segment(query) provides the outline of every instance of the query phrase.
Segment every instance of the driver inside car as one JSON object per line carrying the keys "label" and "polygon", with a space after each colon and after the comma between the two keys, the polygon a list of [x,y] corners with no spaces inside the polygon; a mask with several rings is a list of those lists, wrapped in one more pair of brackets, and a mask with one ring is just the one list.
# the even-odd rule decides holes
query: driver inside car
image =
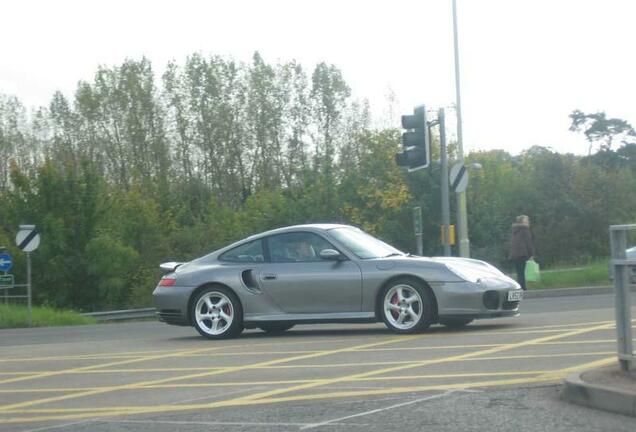
{"label": "driver inside car", "polygon": [[317,255],[309,242],[305,240],[302,240],[295,243],[294,248],[294,259],[297,261],[311,261],[316,259]]}

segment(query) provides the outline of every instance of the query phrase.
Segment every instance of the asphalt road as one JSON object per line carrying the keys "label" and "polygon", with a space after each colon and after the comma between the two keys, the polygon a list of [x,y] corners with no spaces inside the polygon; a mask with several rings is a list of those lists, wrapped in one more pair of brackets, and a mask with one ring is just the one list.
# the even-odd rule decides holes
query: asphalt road
{"label": "asphalt road", "polygon": [[193,329],[174,327],[154,322],[144,322],[77,327],[10,330],[0,331],[0,432],[57,430],[72,431],[349,431],[510,431],[636,431],[636,419],[570,405],[558,399],[559,382],[570,372],[616,362],[612,296],[599,295],[524,300],[521,317],[478,321],[457,332],[436,325],[425,333],[409,336],[394,335],[381,325],[341,325],[299,326],[278,337],[251,330],[235,340],[209,341],[199,337]]}

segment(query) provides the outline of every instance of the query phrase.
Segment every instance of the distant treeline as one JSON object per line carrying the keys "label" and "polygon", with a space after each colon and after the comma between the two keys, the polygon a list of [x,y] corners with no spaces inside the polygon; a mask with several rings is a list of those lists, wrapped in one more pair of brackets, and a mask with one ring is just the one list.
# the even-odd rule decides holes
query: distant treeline
{"label": "distant treeline", "polygon": [[[400,130],[372,127],[367,103],[352,100],[349,87],[337,67],[320,62],[310,73],[296,63],[268,64],[256,53],[249,65],[220,57],[190,56],[183,65],[171,62],[160,80],[154,74],[149,60],[127,60],[119,67],[100,67],[92,82],[80,82],[72,100],[57,92],[49,105],[29,114],[18,98],[0,95],[0,246],[7,246],[16,259],[15,275],[24,278],[24,256],[11,246],[19,223],[36,224],[43,237],[40,248],[32,254],[36,301],[41,304],[94,310],[147,305],[158,278],[157,265],[163,261],[191,259],[250,234],[285,225],[312,222],[341,222],[354,224],[409,252],[414,250],[412,206],[423,206],[425,254],[441,254],[439,241],[440,205],[439,167],[434,162],[430,168],[409,175],[394,164],[394,154],[400,150]],[[562,155],[542,147],[533,147],[516,158],[502,150],[469,154],[469,161],[482,163],[483,171],[472,173],[468,193],[469,227],[473,256],[506,266],[508,232],[516,214],[530,215],[541,263],[578,262],[608,254],[608,224],[636,222],[636,146],[628,141],[613,150],[619,136],[632,136],[610,128],[608,134],[593,134],[607,119],[577,112],[572,114],[573,128],[584,132],[598,152],[586,156]]]}

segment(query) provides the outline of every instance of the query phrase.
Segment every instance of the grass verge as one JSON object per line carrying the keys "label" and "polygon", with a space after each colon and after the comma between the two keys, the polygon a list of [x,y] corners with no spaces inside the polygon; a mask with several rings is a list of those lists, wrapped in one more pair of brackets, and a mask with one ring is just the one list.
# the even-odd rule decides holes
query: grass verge
{"label": "grass verge", "polygon": [[[32,327],[59,326],[94,324],[97,322],[94,318],[83,316],[76,312],[68,310],[59,310],[47,307],[32,307]],[[0,329],[11,328],[19,328],[28,326],[28,310],[26,306],[0,304]]]}
{"label": "grass verge", "polygon": [[576,266],[578,267],[561,268],[542,270],[541,275],[541,281],[537,282],[530,282],[527,284],[529,289],[569,288],[573,287],[596,286],[611,285],[608,270],[608,260],[599,260],[586,265]]}

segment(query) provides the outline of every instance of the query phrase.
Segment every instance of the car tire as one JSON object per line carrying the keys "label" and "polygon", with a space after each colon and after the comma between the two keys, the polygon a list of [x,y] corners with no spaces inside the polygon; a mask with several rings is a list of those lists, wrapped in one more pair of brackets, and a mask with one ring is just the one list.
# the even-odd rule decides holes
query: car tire
{"label": "car tire", "polygon": [[224,287],[216,286],[212,286],[197,292],[191,303],[190,315],[192,320],[192,324],[199,333],[203,336],[210,339],[222,339],[235,337],[243,331],[243,314],[242,307],[238,298],[232,291]]}
{"label": "car tire", "polygon": [[464,327],[473,321],[473,319],[465,318],[467,319],[459,318],[444,318],[439,320],[439,324],[443,325],[451,329],[456,329]]}
{"label": "car tire", "polygon": [[269,323],[263,324],[258,326],[261,330],[267,333],[272,334],[277,334],[282,333],[294,327],[294,324],[286,323]]}
{"label": "car tire", "polygon": [[434,321],[435,314],[434,307],[435,302],[433,297],[429,290],[424,287],[423,283],[415,279],[409,278],[400,278],[393,281],[382,290],[379,298],[380,314],[386,326],[391,330],[397,333],[406,334],[419,332],[428,328]]}

